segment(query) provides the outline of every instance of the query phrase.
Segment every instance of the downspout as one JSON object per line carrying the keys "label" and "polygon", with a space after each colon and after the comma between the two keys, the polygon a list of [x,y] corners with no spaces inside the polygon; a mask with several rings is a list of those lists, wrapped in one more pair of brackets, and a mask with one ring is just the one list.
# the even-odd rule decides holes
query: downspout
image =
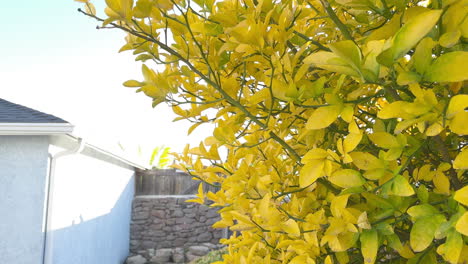
{"label": "downspout", "polygon": [[49,159],[50,159],[48,180],[45,209],[45,227],[43,247],[43,257],[42,264],[52,264],[53,239],[52,222],[52,213],[54,198],[53,200],[54,192],[55,171],[57,160],[61,157],[80,153],[84,148],[85,144],[82,138],[78,138],[78,144],[75,148],[59,152],[53,155],[49,153]]}

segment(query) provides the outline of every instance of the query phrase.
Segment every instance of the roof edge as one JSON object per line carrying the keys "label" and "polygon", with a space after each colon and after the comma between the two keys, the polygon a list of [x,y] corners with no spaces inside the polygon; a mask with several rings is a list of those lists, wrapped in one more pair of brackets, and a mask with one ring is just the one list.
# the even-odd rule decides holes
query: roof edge
{"label": "roof edge", "polygon": [[[125,168],[134,170],[137,169],[146,170],[146,167],[116,155],[112,153],[95,146],[85,142],[85,147],[80,153],[80,154],[96,159],[116,165]],[[50,138],[50,144],[61,148],[68,149],[75,147],[78,143],[79,137],[69,134],[65,134],[61,135],[52,135]]]}
{"label": "roof edge", "polygon": [[74,126],[69,123],[0,123],[0,135],[46,135],[65,134],[73,132]]}

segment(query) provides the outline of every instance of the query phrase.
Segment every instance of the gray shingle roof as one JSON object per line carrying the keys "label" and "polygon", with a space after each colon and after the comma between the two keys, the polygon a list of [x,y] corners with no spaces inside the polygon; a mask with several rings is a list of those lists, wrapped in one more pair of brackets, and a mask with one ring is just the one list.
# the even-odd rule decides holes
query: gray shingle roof
{"label": "gray shingle roof", "polygon": [[62,119],[49,114],[44,113],[21,105],[10,102],[0,98],[0,123],[69,123]]}

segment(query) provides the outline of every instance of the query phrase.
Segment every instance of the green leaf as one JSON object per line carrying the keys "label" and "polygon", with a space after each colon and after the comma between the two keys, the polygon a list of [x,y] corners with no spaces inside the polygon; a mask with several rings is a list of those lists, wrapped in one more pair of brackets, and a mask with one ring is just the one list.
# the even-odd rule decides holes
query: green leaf
{"label": "green leaf", "polygon": [[402,86],[414,83],[418,83],[421,79],[421,76],[418,74],[414,72],[402,72],[398,75],[397,80],[397,84]]}
{"label": "green leaf", "polygon": [[453,47],[458,41],[461,35],[461,31],[457,30],[452,32],[447,32],[442,35],[439,40],[440,45],[444,47],[449,48]]}
{"label": "green leaf", "polygon": [[429,37],[425,37],[427,38],[422,39],[418,45],[417,46],[415,52],[412,57],[412,59],[414,67],[418,73],[423,74],[424,74],[426,70],[431,64],[433,60],[432,55],[432,50],[437,43]]}
{"label": "green leaf", "polygon": [[442,14],[442,10],[431,10],[422,13],[414,17],[407,22],[395,35],[393,41],[392,50],[393,60],[403,57],[411,49],[425,36],[430,32],[439,19],[440,15]]}
{"label": "green leaf", "polygon": [[360,236],[361,247],[361,251],[364,259],[364,263],[371,263],[371,264],[375,262],[379,245],[378,234],[376,230],[372,229],[370,230],[363,230],[363,231]]}
{"label": "green leaf", "polygon": [[413,221],[414,222],[421,218],[426,217],[428,217],[438,213],[438,210],[436,209],[432,206],[428,204],[421,204],[423,205],[419,205],[413,206],[407,210],[407,213],[412,217]]}
{"label": "green leaf", "polygon": [[390,67],[393,63],[393,52],[391,48],[389,48],[384,50],[376,57],[377,62],[385,66]]}
{"label": "green leaf", "polygon": [[388,245],[389,246],[395,250],[399,252],[402,250],[403,250],[403,246],[398,235],[394,234],[389,234],[391,235],[387,235],[386,237]]}
{"label": "green leaf", "polygon": [[429,194],[428,190],[425,185],[420,185],[417,190],[417,195],[419,200],[424,203],[427,203],[429,198]]}
{"label": "green leaf", "polygon": [[335,54],[331,52],[319,51],[321,52],[316,52],[310,55],[304,59],[304,63],[307,64],[313,65],[320,68],[334,72],[357,77],[360,77],[359,73],[351,67],[347,61],[341,58]]}
{"label": "green leaf", "polygon": [[468,52],[462,51],[456,51],[448,53],[442,55],[438,58],[435,61],[428,69],[425,74],[424,79],[431,82],[454,82],[463,81],[468,79]]}
{"label": "green leaf", "polygon": [[468,236],[468,212],[465,212],[457,221],[457,222],[455,226],[456,230],[460,233],[466,236]]}
{"label": "green leaf", "polygon": [[366,182],[365,180],[361,175],[361,173],[355,170],[349,169],[343,169],[336,171],[328,178],[330,182],[340,187],[345,188],[357,187],[362,185]]}
{"label": "green leaf", "polygon": [[412,228],[410,232],[410,243],[411,247],[415,252],[419,252],[424,250],[431,244],[433,239],[434,239],[434,235],[438,227],[445,219],[442,215],[435,215],[437,216],[432,216],[420,218],[414,223]]}
{"label": "green leaf", "polygon": [[359,48],[353,41],[349,40],[344,40],[346,41],[342,41],[334,43],[328,45],[332,52],[344,60],[357,71],[359,72],[361,67],[362,61],[362,56],[361,52]]}
{"label": "green leaf", "polygon": [[150,0],[138,0],[136,3],[136,5],[133,11],[135,17],[142,18],[148,17],[151,13],[152,8],[153,6],[153,2]]}

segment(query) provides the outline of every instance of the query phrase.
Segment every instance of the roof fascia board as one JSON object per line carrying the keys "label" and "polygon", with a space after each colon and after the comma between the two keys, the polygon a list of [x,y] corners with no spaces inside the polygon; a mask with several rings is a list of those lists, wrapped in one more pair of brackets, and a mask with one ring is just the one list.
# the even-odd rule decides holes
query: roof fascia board
{"label": "roof fascia board", "polygon": [[[86,142],[84,148],[80,154],[96,159],[106,162],[128,169],[135,170],[136,168],[144,170],[147,169],[143,166],[138,164],[118,156],[87,143]],[[79,138],[69,134],[65,134],[61,135],[52,135],[50,138],[50,144],[61,148],[68,149],[74,148],[79,142]]]}
{"label": "roof fascia board", "polygon": [[68,123],[0,123],[0,135],[46,135],[63,134],[72,133],[74,126]]}

